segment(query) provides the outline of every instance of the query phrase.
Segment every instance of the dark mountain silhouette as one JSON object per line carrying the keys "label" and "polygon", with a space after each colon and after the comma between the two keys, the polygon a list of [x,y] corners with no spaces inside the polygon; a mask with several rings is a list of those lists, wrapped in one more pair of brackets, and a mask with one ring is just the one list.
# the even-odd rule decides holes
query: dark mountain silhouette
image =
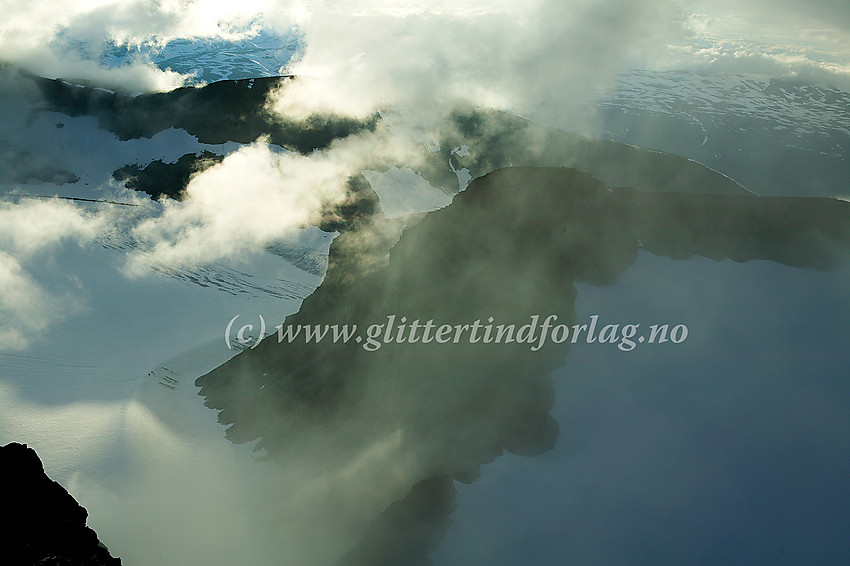
{"label": "dark mountain silhouette", "polygon": [[0,563],[9,566],[120,566],[120,559],[111,557],[109,550],[99,541],[95,532],[86,526],[87,513],[62,486],[48,478],[35,451],[22,444],[12,443],[0,448],[0,485],[3,489],[0,510],[4,518],[0,532]]}
{"label": "dark mountain silhouette", "polygon": [[199,154],[190,153],[182,156],[174,163],[166,163],[160,160],[155,160],[144,166],[133,164],[124,166],[113,172],[113,178],[119,181],[124,181],[128,188],[146,193],[155,199],[166,198],[180,199],[182,190],[188,185],[191,175],[216,163],[220,163],[224,157],[204,150]]}
{"label": "dark mountain silhouette", "polygon": [[337,116],[315,115],[303,120],[286,120],[266,110],[266,99],[270,92],[283,86],[292,77],[277,77],[221,81],[201,87],[185,87],[166,92],[133,96],[88,86],[75,84],[59,79],[45,79],[23,71],[17,71],[25,79],[31,81],[40,100],[41,110],[60,112],[73,117],[88,115],[95,117],[102,128],[114,133],[122,140],[152,136],[167,128],[183,128],[202,143],[219,144],[231,141],[249,143],[266,134],[270,142],[303,153],[327,146],[332,140],[375,128],[375,118],[363,121]]}

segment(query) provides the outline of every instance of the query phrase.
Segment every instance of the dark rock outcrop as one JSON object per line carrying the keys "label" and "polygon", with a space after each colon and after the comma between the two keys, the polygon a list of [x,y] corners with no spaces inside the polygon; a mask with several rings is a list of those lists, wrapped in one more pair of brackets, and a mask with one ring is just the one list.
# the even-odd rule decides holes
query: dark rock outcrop
{"label": "dark rock outcrop", "polygon": [[221,81],[202,87],[186,87],[169,91],[132,96],[83,85],[72,84],[59,79],[45,79],[20,70],[22,76],[32,81],[40,93],[40,110],[60,112],[72,117],[89,115],[95,117],[101,127],[113,133],[121,140],[148,138],[168,128],[181,128],[198,138],[200,143],[219,144],[231,141],[249,144],[262,135],[267,135],[271,143],[302,153],[325,148],[334,140],[367,130],[374,130],[377,120],[375,116],[362,120],[330,115],[314,115],[302,120],[283,120],[266,110],[267,96],[273,91],[284,87],[293,77],[277,77]]}
{"label": "dark rock outcrop", "polygon": [[144,166],[133,164],[126,165],[113,172],[113,178],[119,181],[124,181],[127,187],[133,190],[145,192],[155,199],[167,198],[181,199],[181,194],[189,182],[192,174],[216,163],[220,163],[225,158],[208,151],[204,151],[199,154],[190,153],[182,156],[174,163],[166,163],[161,160],[155,160]]}
{"label": "dark rock outcrop", "polygon": [[87,512],[64,488],[46,475],[41,462],[35,451],[23,444],[12,443],[0,448],[0,503],[0,512],[3,516],[3,526],[0,530],[0,562],[6,566],[117,566],[121,564],[120,559],[112,557],[106,547],[99,541],[96,533],[86,526]]}

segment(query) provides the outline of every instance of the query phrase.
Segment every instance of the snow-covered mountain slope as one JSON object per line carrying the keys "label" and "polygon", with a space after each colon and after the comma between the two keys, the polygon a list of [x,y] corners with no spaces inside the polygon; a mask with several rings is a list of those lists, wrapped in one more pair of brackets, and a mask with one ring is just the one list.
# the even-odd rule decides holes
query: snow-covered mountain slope
{"label": "snow-covered mountain slope", "polygon": [[674,152],[697,160],[732,177],[760,194],[848,196],[847,181],[850,174],[850,92],[785,80],[768,80],[760,77],[702,75],[686,72],[633,71],[623,75],[614,89],[601,95],[590,105],[596,115],[596,123],[590,129],[593,133],[615,140]]}
{"label": "snow-covered mountain slope", "polygon": [[[646,110],[673,115],[689,112],[710,116],[715,126],[735,127],[737,119],[746,118],[767,123],[774,122],[776,131],[790,130],[792,135],[800,139],[810,136],[850,135],[850,94],[836,89],[777,79],[769,80],[738,75],[703,75],[686,72],[666,72],[630,71],[620,79],[616,88],[598,99],[599,107],[625,110]],[[846,157],[848,147],[835,147],[836,153]]]}
{"label": "snow-covered mountain slope", "polygon": [[149,60],[162,70],[168,69],[187,75],[192,75],[189,84],[209,83],[222,80],[277,76],[301,48],[299,34],[294,30],[287,34],[280,35],[263,28],[253,37],[236,41],[201,39],[177,39],[160,48],[149,45],[134,47],[112,45],[107,47],[100,59],[101,64],[110,67],[121,66],[135,57],[142,57]]}

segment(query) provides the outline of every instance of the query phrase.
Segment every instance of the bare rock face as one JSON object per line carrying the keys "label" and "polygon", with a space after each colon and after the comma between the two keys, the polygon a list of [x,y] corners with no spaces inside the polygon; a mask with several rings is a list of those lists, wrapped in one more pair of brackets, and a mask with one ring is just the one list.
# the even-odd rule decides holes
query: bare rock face
{"label": "bare rock face", "polygon": [[39,458],[34,450],[23,444],[12,443],[0,448],[0,513],[2,517],[0,532],[0,563],[10,566],[117,566],[121,564],[120,559],[112,557],[106,547],[99,541],[96,533],[86,526],[87,512],[62,486],[48,477]]}

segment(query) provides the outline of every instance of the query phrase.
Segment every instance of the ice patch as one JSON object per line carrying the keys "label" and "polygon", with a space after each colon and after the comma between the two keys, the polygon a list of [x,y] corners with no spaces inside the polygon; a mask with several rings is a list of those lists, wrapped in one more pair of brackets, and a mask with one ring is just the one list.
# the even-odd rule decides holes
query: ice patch
{"label": "ice patch", "polygon": [[386,218],[397,218],[411,213],[432,211],[449,205],[452,197],[439,189],[434,187],[420,175],[408,168],[394,167],[383,173],[368,170],[362,172],[378,196]]}

